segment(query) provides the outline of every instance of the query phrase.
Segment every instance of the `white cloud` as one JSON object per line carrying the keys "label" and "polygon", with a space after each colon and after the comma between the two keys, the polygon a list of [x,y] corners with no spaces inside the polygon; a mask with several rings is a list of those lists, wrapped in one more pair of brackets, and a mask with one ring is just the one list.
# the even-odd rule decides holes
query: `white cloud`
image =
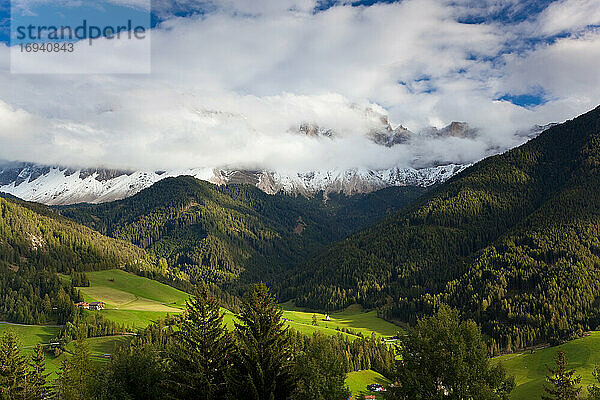
{"label": "white cloud", "polygon": [[539,33],[545,35],[552,35],[565,32],[568,33],[582,29],[590,25],[596,25],[600,24],[600,6],[597,0],[559,0],[549,5],[540,15],[537,22]]}
{"label": "white cloud", "polygon": [[[314,0],[261,1],[250,6],[243,0],[201,3],[212,12],[199,17],[169,19],[152,35],[153,47],[152,74],[147,76],[115,75],[10,75],[5,60],[0,63],[0,158],[85,166],[165,168],[219,166],[298,170],[317,168],[369,166],[375,168],[443,161],[471,162],[487,155],[490,149],[502,149],[519,144],[512,132],[532,125],[570,118],[595,106],[600,94],[596,62],[599,56],[597,33],[589,32],[538,46],[523,53],[510,53],[510,44],[521,33],[559,24],[542,22],[552,20],[552,9],[538,19],[509,27],[498,24],[462,24],[455,21],[465,8],[431,0],[415,0],[364,7],[336,6],[324,12],[313,13]],[[411,145],[386,148],[371,143],[364,135],[378,123],[379,117],[366,109],[388,113],[392,122],[417,130],[428,125],[442,126],[454,120],[465,121],[481,128],[481,138],[417,141]],[[530,110],[496,99],[507,92],[520,94],[541,86],[551,99],[547,104]],[[289,131],[305,121],[336,130],[338,139],[304,137]],[[0,45],[0,60],[4,60],[8,49]],[[177,0],[177,7],[186,8],[186,0]],[[91,56],[88,61],[92,66],[99,61]],[[492,1],[488,7],[500,7]]]}

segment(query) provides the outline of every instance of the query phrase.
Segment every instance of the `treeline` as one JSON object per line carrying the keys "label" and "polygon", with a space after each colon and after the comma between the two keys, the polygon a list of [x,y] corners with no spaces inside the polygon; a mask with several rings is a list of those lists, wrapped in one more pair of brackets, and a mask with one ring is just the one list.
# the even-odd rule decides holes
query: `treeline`
{"label": "treeline", "polygon": [[83,272],[73,272],[71,275],[71,282],[72,286],[77,287],[89,287],[90,285],[89,279],[88,279],[87,275]]}
{"label": "treeline", "polygon": [[82,300],[79,293],[69,284],[61,280],[55,272],[27,266],[17,267],[0,263],[0,320],[26,324],[45,324],[53,322],[63,324],[73,319],[75,312],[74,302]]}
{"label": "treeline", "polygon": [[600,324],[598,307],[600,288],[600,195],[600,107],[576,119],[550,129],[537,138],[504,154],[485,159],[424,196],[408,207],[374,226],[337,243],[298,269],[291,280],[280,283],[281,298],[296,298],[296,304],[324,310],[336,310],[357,302],[369,308],[379,307],[388,318],[398,319],[414,324],[419,316],[429,315],[442,303],[458,308],[466,316],[478,322],[491,340],[491,351],[495,353],[545,342],[557,342],[569,339]]}

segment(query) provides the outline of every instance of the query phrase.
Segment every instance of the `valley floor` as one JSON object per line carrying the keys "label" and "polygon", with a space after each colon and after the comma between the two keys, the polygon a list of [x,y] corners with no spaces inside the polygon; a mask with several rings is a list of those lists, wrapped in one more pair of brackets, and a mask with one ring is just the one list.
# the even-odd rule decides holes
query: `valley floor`
{"label": "valley floor", "polygon": [[[120,270],[106,270],[86,273],[91,286],[78,288],[84,296],[85,301],[103,301],[106,305],[106,309],[97,312],[109,319],[127,326],[132,329],[145,327],[168,314],[177,314],[183,310],[188,294],[164,284]],[[359,305],[350,306],[344,311],[331,313],[327,321],[325,314],[309,311],[295,307],[292,302],[282,304],[287,325],[294,329],[306,334],[317,332],[329,335],[341,334],[352,340],[361,336],[368,337],[374,334],[381,337],[395,336],[401,328],[378,317],[375,310],[365,312]],[[227,326],[233,327],[234,314],[224,309]],[[313,326],[312,318],[314,314],[318,322]],[[63,279],[70,279],[66,275]]]}
{"label": "valley floor", "polygon": [[[110,319],[137,328],[144,327],[169,313],[177,313],[182,311],[188,294],[163,284],[119,270],[86,273],[92,286],[80,289],[87,300],[101,300],[107,304],[108,309],[89,312],[98,312]],[[595,382],[592,373],[596,364],[600,364],[600,331],[596,331],[587,336],[556,347],[539,349],[532,353],[527,351],[494,358],[493,362],[503,364],[511,375],[515,376],[516,387],[511,396],[512,400],[526,400],[539,398],[543,390],[548,365],[552,365],[554,356],[558,350],[565,351],[569,367],[576,369],[576,374],[581,375],[583,388]],[[287,324],[298,331],[309,334],[316,331],[331,335],[341,333],[352,339],[356,339],[358,334],[366,337],[372,335],[387,337],[397,334],[399,327],[377,317],[375,310],[364,312],[359,306],[352,306],[341,312],[332,313],[329,320],[325,322],[325,315],[297,308],[291,303],[284,303],[282,306]],[[60,327],[51,325],[27,325],[0,323],[0,334],[8,330],[15,332],[21,341],[25,352],[29,354],[37,343],[49,344],[59,331]],[[354,396],[365,390],[367,384],[385,382],[384,377],[372,371],[359,371],[348,374],[347,383]],[[87,339],[92,353],[99,362],[105,362],[101,355],[112,352],[116,345],[126,339],[121,336],[112,336]],[[65,354],[58,357],[48,356],[47,370],[55,375]],[[228,326],[233,327],[234,314],[226,310],[225,320]],[[313,323],[313,315],[316,315],[316,327]]]}
{"label": "valley floor", "polygon": [[[60,327],[49,325],[25,325],[0,322],[0,335],[9,330],[15,333],[20,341],[25,355],[31,355],[35,346],[39,343],[43,346],[49,345],[59,332]],[[111,353],[120,342],[126,339],[124,336],[110,336],[104,337],[90,338],[86,340],[89,346],[92,355],[98,362],[107,362],[100,357],[104,354]],[[50,379],[56,378],[56,372],[60,369],[61,363],[65,356],[64,353],[56,357],[46,352],[46,372],[50,373]],[[67,346],[67,351],[72,350],[72,344]]]}

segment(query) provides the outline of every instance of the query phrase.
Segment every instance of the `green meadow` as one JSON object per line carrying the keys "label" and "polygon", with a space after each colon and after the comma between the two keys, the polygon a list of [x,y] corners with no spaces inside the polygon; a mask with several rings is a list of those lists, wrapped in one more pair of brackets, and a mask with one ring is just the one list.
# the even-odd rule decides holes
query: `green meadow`
{"label": "green meadow", "polygon": [[[5,323],[0,323],[0,335],[9,330],[15,333],[18,337],[21,343],[24,355],[31,355],[35,346],[39,343],[43,345],[48,344],[55,338],[59,331],[59,327],[52,326],[30,325],[21,325]],[[91,353],[99,361],[106,361],[100,357],[102,354],[111,353],[115,348],[118,343],[126,339],[125,337],[117,336],[92,338],[86,340],[90,348]],[[60,368],[61,362],[66,357],[65,352],[56,358],[46,352],[46,364],[47,372],[52,374],[52,378],[56,378],[56,373]],[[73,350],[73,342],[67,346],[67,351]]]}
{"label": "green meadow", "polygon": [[31,325],[23,325],[0,322],[0,335],[9,330],[15,333],[20,340],[24,350],[31,352],[37,343],[45,344],[49,344],[58,333],[60,328],[55,326]]}
{"label": "green meadow", "polygon": [[[167,285],[117,269],[86,273],[91,286],[78,288],[86,301],[103,301],[106,305],[106,309],[99,311],[88,311],[92,313],[99,313],[108,319],[122,324],[132,329],[143,328],[169,314],[177,314],[183,310],[188,294]],[[401,328],[378,317],[375,311],[363,311],[359,305],[352,306],[343,311],[332,313],[329,321],[324,321],[325,315],[317,312],[317,325],[312,325],[313,312],[295,307],[292,302],[282,304],[284,317],[288,326],[302,333],[309,335],[318,332],[328,335],[341,334],[351,340],[358,338],[358,332],[366,337],[373,335],[383,337],[394,336]],[[29,353],[37,343],[47,344],[56,336],[60,328],[53,326],[19,325],[0,323],[0,334],[9,329],[13,330],[21,340],[24,350]],[[117,344],[128,338],[113,336],[86,339],[94,356],[112,352]],[[349,384],[356,388],[375,382],[375,372],[362,371],[349,376]],[[54,376],[65,356],[53,357],[47,354],[47,368]],[[224,321],[231,330],[236,319],[234,314],[228,310],[222,309],[225,314]],[[349,329],[352,333],[343,333],[341,329]],[[62,275],[62,279],[69,280],[70,276]],[[98,357],[97,362],[106,362],[102,358]],[[72,347],[72,343],[67,348],[68,352]],[[360,381],[362,375],[364,382]]]}
{"label": "green meadow", "polygon": [[[402,329],[393,324],[378,317],[375,310],[365,311],[358,305],[353,305],[342,311],[329,314],[330,320],[325,322],[325,314],[313,312],[295,307],[292,302],[282,303],[282,307],[284,311],[283,316],[291,327],[305,333],[311,333],[315,331],[330,335],[334,335],[345,328],[350,330],[353,334],[348,336],[351,338],[356,338],[355,334],[361,333],[364,337],[369,337],[373,334],[380,337],[388,337],[396,335]],[[317,316],[317,326],[312,325],[313,314]]]}
{"label": "green meadow", "polygon": [[[164,284],[119,270],[110,270],[87,273],[91,286],[78,288],[87,301],[104,301],[108,308],[99,312],[107,318],[133,328],[142,328],[167,315],[181,312],[189,295],[181,291]],[[537,350],[532,354],[528,352],[516,353],[495,358],[492,362],[500,362],[505,366],[509,373],[515,376],[516,386],[511,397],[515,400],[526,400],[540,398],[543,388],[548,365],[552,364],[555,353],[560,349],[566,353],[569,366],[576,369],[578,374],[582,376],[582,383],[584,387],[595,382],[592,373],[595,364],[600,364],[600,332],[592,332],[590,336],[575,340],[556,347]],[[297,307],[291,302],[281,304],[283,311],[283,316],[290,327],[306,334],[317,332],[329,335],[342,334],[352,340],[357,338],[358,333],[366,337],[373,335],[387,337],[396,335],[402,329],[378,317],[375,310],[365,311],[355,304],[343,311],[331,313],[330,320],[325,321],[325,315]],[[51,326],[29,326],[0,323],[0,334],[9,329],[15,332],[20,339],[26,353],[30,353],[36,343],[49,343],[58,333],[59,327]],[[366,385],[372,383],[387,383],[384,377],[372,371],[359,371],[348,374],[347,383],[354,396],[366,390]],[[92,353],[97,356],[112,352],[117,344],[127,338],[119,336],[87,339]],[[54,358],[48,355],[48,370],[53,373],[60,367],[60,363],[65,355]],[[232,330],[235,319],[235,315],[224,308],[226,325]],[[313,326],[313,314],[317,317],[317,325]],[[341,329],[349,329],[351,333],[342,333]],[[98,356],[98,361],[105,361]]]}
{"label": "green meadow", "polygon": [[363,370],[361,371],[351,372],[347,374],[346,380],[346,384],[351,392],[352,396],[356,399],[360,394],[375,394],[377,399],[383,399],[383,395],[380,393],[375,393],[367,391],[367,385],[372,384],[380,384],[385,387],[389,385],[391,381],[375,371],[369,370]]}
{"label": "green meadow", "polygon": [[[181,312],[188,294],[164,284],[120,270],[113,269],[86,273],[90,283],[90,287],[78,287],[86,301],[103,301],[106,305],[106,309],[99,312],[107,318],[134,328],[142,328],[167,315]],[[292,328],[306,334],[317,332],[329,335],[334,335],[341,333],[351,339],[355,339],[359,333],[366,337],[372,334],[385,337],[395,335],[400,328],[395,325],[377,317],[376,311],[363,311],[359,305],[352,306],[343,311],[332,313],[329,321],[324,321],[325,315],[317,312],[317,327],[312,324],[313,312],[295,307],[292,302],[282,304],[287,324]],[[225,321],[229,327],[233,327],[234,314],[224,309],[225,314]],[[340,331],[345,328],[351,330],[353,334],[347,334]]]}
{"label": "green meadow", "polygon": [[182,291],[156,281],[116,269],[85,273],[90,281],[90,287],[78,287],[86,302],[101,301],[107,305],[105,310],[89,312],[98,312],[107,318],[135,329],[145,327],[168,314],[175,314],[181,312],[189,295]]}
{"label": "green meadow", "polygon": [[83,294],[91,299],[96,299],[101,298],[107,305],[124,309],[139,309],[151,311],[157,308],[160,311],[165,308],[172,309],[178,309],[184,306],[185,302],[189,295],[184,292],[162,283],[117,269],[88,272],[86,274],[90,282],[90,287],[83,287],[79,288]]}
{"label": "green meadow", "polygon": [[592,373],[596,364],[600,364],[600,330],[586,337],[568,342],[559,346],[537,350],[532,354],[528,352],[516,353],[495,358],[493,362],[501,362],[510,374],[515,376],[516,387],[512,394],[511,398],[515,400],[528,400],[541,398],[547,372],[547,367],[554,364],[553,358],[558,351],[565,351],[568,367],[576,369],[576,374],[582,377],[583,394],[587,394],[585,387],[595,382]]}

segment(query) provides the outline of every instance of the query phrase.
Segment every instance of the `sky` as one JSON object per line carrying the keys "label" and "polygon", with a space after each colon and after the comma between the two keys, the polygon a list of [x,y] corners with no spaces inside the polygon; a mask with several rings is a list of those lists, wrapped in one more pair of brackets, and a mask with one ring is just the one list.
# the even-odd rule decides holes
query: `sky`
{"label": "sky", "polygon": [[[469,163],[520,144],[526,139],[514,133],[528,130],[533,125],[568,120],[600,105],[600,3],[596,0],[405,0],[401,1],[265,0],[153,0],[151,11],[151,74],[18,74],[10,72],[10,3],[0,0],[0,159],[28,161],[78,167],[102,167],[157,170],[199,167],[219,167],[297,171],[339,168],[365,168],[416,167],[450,162]],[[90,54],[81,66],[92,71],[95,66],[123,63],[127,50],[117,41],[98,40],[91,52],[87,43],[75,43]],[[374,144],[366,133],[381,128],[381,117],[388,118],[394,128],[401,125],[415,132],[415,140],[389,148]],[[442,127],[453,121],[463,121],[478,129],[476,138],[432,138],[417,134],[429,126]],[[305,136],[296,132],[303,122],[336,132],[333,138]],[[119,3],[138,7],[142,0],[123,0]],[[35,3],[48,0],[18,0]],[[112,45],[122,50],[110,52]]]}

